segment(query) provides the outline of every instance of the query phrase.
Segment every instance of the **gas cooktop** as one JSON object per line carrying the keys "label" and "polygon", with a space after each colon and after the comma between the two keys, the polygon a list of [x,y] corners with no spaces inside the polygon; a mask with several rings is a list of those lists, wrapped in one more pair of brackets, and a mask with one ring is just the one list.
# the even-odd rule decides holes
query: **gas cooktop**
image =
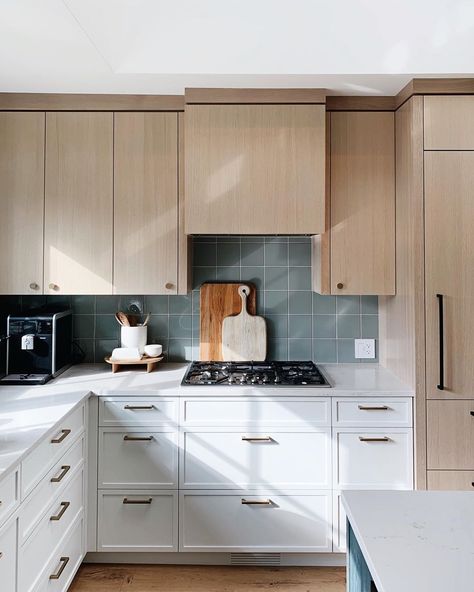
{"label": "gas cooktop", "polygon": [[330,384],[315,364],[310,361],[291,361],[285,362],[281,361],[269,362],[202,362],[196,361],[191,363],[182,381],[182,385],[199,386],[258,386],[281,387],[330,387]]}

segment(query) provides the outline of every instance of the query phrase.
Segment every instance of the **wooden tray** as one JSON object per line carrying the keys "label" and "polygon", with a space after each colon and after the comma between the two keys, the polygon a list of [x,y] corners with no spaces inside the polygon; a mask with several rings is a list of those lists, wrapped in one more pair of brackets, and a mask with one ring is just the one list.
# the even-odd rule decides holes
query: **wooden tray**
{"label": "wooden tray", "polygon": [[115,373],[120,370],[121,366],[138,365],[146,366],[148,374],[153,371],[158,363],[163,359],[163,356],[151,357],[145,355],[139,360],[112,360],[110,356],[105,357],[104,361],[112,366],[112,372]]}

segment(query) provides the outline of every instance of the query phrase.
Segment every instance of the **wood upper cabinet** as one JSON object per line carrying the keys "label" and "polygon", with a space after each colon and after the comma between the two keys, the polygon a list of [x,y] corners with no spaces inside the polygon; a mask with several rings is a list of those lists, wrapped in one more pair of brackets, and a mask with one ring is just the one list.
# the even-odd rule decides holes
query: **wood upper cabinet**
{"label": "wood upper cabinet", "polygon": [[395,293],[395,165],[394,142],[394,114],[390,112],[335,112],[330,114],[330,134],[328,139],[330,159],[330,176],[328,189],[329,213],[328,222],[329,232],[314,239],[313,276],[314,289],[321,293],[391,295]]}
{"label": "wood upper cabinet", "polygon": [[0,294],[27,294],[42,293],[43,279],[43,218],[44,196],[44,150],[45,114],[41,112],[34,113],[20,112],[0,112],[0,197],[2,222],[0,236]]}
{"label": "wood upper cabinet", "polygon": [[474,150],[474,96],[424,96],[424,150]]}
{"label": "wood upper cabinet", "polygon": [[118,294],[177,294],[178,279],[178,113],[115,113],[114,155],[114,291]]}
{"label": "wood upper cabinet", "polygon": [[96,112],[62,112],[46,114],[46,146],[44,275],[45,293],[55,294],[112,294],[113,200],[113,114]]}
{"label": "wood upper cabinet", "polygon": [[[474,398],[474,367],[472,356],[474,349],[474,201],[474,152],[438,151],[425,153],[425,287],[426,309],[426,377],[428,398],[445,398],[449,399]],[[440,319],[443,323],[443,340],[440,344]],[[437,387],[443,382],[444,391]]]}
{"label": "wood upper cabinet", "polygon": [[325,230],[325,105],[215,104],[211,105],[187,105],[185,113],[185,229],[187,234],[317,234]]}

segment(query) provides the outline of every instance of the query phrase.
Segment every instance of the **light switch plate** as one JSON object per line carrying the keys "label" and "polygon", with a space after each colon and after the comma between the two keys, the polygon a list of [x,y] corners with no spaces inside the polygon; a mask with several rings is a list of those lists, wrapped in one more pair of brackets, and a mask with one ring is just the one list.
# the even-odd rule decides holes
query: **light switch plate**
{"label": "light switch plate", "polygon": [[375,339],[355,339],[355,358],[360,359],[375,359]]}

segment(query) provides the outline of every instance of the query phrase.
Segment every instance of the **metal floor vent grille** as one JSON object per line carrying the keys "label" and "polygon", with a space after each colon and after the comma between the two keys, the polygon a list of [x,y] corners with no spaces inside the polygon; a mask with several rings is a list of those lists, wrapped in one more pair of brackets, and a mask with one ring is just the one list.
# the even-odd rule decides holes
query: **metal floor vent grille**
{"label": "metal floor vent grille", "polygon": [[279,566],[281,563],[281,557],[279,553],[231,553],[231,565],[250,565],[273,566]]}

